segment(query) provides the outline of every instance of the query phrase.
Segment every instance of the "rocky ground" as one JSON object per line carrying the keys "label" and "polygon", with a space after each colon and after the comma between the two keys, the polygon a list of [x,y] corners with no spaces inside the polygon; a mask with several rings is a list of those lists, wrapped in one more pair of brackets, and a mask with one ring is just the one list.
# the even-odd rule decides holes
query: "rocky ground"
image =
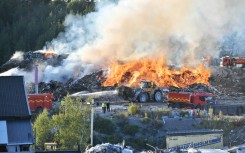
{"label": "rocky ground", "polygon": [[[185,130],[189,131],[193,130],[210,128],[210,127],[202,124],[212,124],[213,129],[219,129],[224,128],[224,146],[230,146],[228,147],[239,145],[245,143],[245,116],[226,116],[222,119],[215,117],[213,122],[208,123],[207,118],[193,117],[188,116],[183,117],[181,114],[182,110],[178,109],[170,110],[169,111],[168,115],[159,113],[160,112],[168,109],[166,104],[160,104],[158,103],[141,105],[140,110],[143,112],[148,112],[148,117],[152,119],[150,122],[144,123],[143,122],[145,115],[129,115],[127,124],[129,123],[135,125],[139,128],[137,133],[132,136],[123,134],[120,128],[121,125],[118,125],[116,120],[118,120],[118,115],[127,113],[128,111],[129,104],[125,103],[120,105],[114,104],[111,105],[111,111],[103,114],[101,106],[97,106],[95,109],[95,114],[108,119],[115,123],[118,127],[117,128],[116,135],[119,136],[124,135],[124,140],[137,139],[146,140],[152,143],[159,148],[164,148],[165,136],[167,131],[180,131]],[[100,133],[97,133],[97,136],[100,137]],[[226,120],[230,120],[232,122],[226,122]],[[156,120],[159,124],[154,123]],[[206,120],[206,122],[202,122],[202,120]]]}

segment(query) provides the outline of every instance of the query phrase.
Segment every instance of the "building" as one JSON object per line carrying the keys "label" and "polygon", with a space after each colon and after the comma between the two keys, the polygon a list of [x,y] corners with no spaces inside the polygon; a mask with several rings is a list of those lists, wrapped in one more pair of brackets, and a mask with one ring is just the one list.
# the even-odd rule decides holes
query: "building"
{"label": "building", "polygon": [[219,149],[223,147],[223,130],[192,130],[190,131],[177,131],[167,132],[166,137],[166,145],[167,149],[174,149],[172,150],[181,149],[194,148],[198,148],[207,149],[205,148],[212,149]]}
{"label": "building", "polygon": [[31,124],[31,115],[29,107],[26,93],[24,84],[24,80],[23,76],[1,76],[0,79],[0,152],[30,152],[30,145],[34,144],[34,142]]}

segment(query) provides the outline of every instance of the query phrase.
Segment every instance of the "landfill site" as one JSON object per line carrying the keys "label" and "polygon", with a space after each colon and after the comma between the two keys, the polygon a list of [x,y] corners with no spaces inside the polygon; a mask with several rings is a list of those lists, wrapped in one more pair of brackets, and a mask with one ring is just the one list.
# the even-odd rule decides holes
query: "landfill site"
{"label": "landfill site", "polygon": [[[244,145],[245,141],[245,127],[244,123],[245,97],[245,69],[234,67],[222,67],[210,64],[211,75],[208,79],[209,84],[197,83],[181,88],[172,86],[154,89],[155,90],[161,90],[161,94],[160,99],[154,98],[150,99],[149,96],[144,102],[144,98],[140,99],[139,95],[136,99],[133,91],[129,87],[121,85],[105,86],[102,84],[106,81],[107,71],[100,70],[84,76],[79,79],[71,78],[64,82],[56,81],[52,80],[48,82],[39,82],[38,87],[39,93],[48,93],[53,94],[53,107],[58,107],[60,104],[60,99],[69,94],[73,97],[81,97],[85,99],[92,96],[95,103],[95,114],[110,120],[115,120],[119,116],[128,112],[130,105],[139,106],[140,111],[133,115],[129,115],[127,121],[121,120],[119,124],[131,124],[135,125],[140,129],[136,134],[123,136],[122,139],[126,145],[131,146],[130,139],[139,139],[145,144],[149,150],[161,152],[169,152],[174,151],[179,145],[181,150],[196,149],[200,149],[204,151],[209,149],[215,152],[225,152],[232,147]],[[38,66],[45,62],[52,64],[59,64],[69,55],[60,55],[52,54],[52,56],[45,56],[45,54],[40,52],[30,52],[23,54],[23,61],[10,60],[0,68],[2,75],[12,69],[20,69],[25,71],[38,70]],[[196,92],[212,94],[215,98],[206,104],[193,106],[170,105],[170,93],[191,93]],[[136,144],[136,148],[125,148],[120,140],[118,145],[107,143],[103,140],[104,134],[95,131],[98,141],[96,147],[87,149],[87,152],[103,152],[105,149],[108,152],[119,152],[123,150],[127,151],[140,150]],[[233,121],[236,126],[231,126],[230,129],[219,129],[223,126],[205,126],[203,120],[215,119],[221,118]],[[30,93],[35,93],[34,82],[26,84],[27,91]],[[103,112],[102,104],[110,103],[110,111]],[[148,123],[144,123],[145,113],[149,114],[148,116],[152,121]],[[144,84],[139,87],[131,87],[138,88],[144,89]],[[31,72],[33,79],[35,71]],[[149,81],[144,80],[143,83],[149,83]],[[225,126],[226,123],[219,123]],[[211,142],[213,138],[216,142]],[[209,112],[212,107],[212,113]],[[192,140],[189,143],[187,139]],[[201,144],[206,142],[209,144]]]}
{"label": "landfill site", "polygon": [[[78,145],[78,152],[95,153],[127,153],[140,152],[171,153],[245,153],[245,40],[243,32],[245,28],[241,28],[245,13],[239,4],[227,1],[218,3],[209,1],[211,5],[200,2],[190,2],[157,0],[153,2],[149,0],[136,1],[123,0],[103,2],[100,0],[96,5],[95,11],[84,16],[70,15],[64,21],[65,29],[54,39],[46,44],[41,50],[33,51],[17,51],[7,62],[0,66],[0,79],[6,76],[24,76],[24,83],[26,98],[28,102],[28,109],[31,113],[30,119],[33,125],[40,114],[47,111],[49,119],[60,114],[66,115],[65,98],[70,96],[72,100],[79,99],[81,103],[89,107],[89,118],[84,119],[90,130],[86,142],[82,142],[83,135],[74,135],[79,141],[70,148],[74,149]],[[59,135],[52,139],[47,136],[42,145],[33,147],[37,152],[52,151],[65,151],[63,145],[66,140],[61,138],[55,126],[49,131],[50,135]],[[87,147],[80,150],[81,143]]]}

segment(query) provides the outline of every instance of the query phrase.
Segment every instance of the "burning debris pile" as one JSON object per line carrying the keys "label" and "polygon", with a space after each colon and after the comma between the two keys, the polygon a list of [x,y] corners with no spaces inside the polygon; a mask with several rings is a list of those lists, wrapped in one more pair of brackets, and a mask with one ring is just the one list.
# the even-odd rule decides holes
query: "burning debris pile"
{"label": "burning debris pile", "polygon": [[196,83],[209,84],[208,80],[211,74],[209,69],[200,64],[197,68],[189,68],[183,67],[178,70],[174,69],[170,69],[168,65],[167,67],[164,59],[143,59],[138,61],[132,61],[125,63],[113,63],[110,67],[110,71],[108,76],[106,80],[103,84],[105,86],[109,85],[111,86],[116,84],[130,86],[134,87],[139,85],[141,80],[146,80],[154,82],[159,87],[163,86],[167,87],[172,86],[183,88]]}
{"label": "burning debris pile", "polygon": [[[173,69],[166,66],[163,60],[143,59],[139,61],[119,63],[118,62],[111,65],[109,71],[101,70],[97,71],[79,78],[71,78],[67,81],[60,82],[52,80],[46,83],[41,81],[39,84],[39,91],[42,93],[53,93],[55,101],[63,97],[68,94],[72,94],[83,91],[94,92],[119,89],[119,95],[125,99],[125,97],[132,97],[132,90],[123,90],[123,95],[121,95],[121,89],[130,89],[121,87],[125,85],[131,87],[138,86],[141,80],[150,80],[162,87],[167,87],[170,91],[174,91],[178,92],[183,91],[191,92],[195,91],[199,91],[211,93],[222,96],[239,96],[243,95],[245,87],[245,73],[244,69],[234,69],[212,67],[212,75],[209,69],[200,65],[196,68],[189,68]],[[30,71],[33,67],[37,63],[55,66],[60,65],[64,59],[68,58],[68,55],[58,55],[53,53],[37,52],[28,52],[22,55],[21,54],[22,59],[17,58],[13,58],[0,67],[0,72],[6,71],[12,68],[16,67],[23,70]],[[104,94],[98,93],[100,95],[104,95],[109,98],[108,93]],[[113,100],[117,100],[118,97],[111,96]],[[100,96],[97,98],[101,99]]]}
{"label": "burning debris pile", "polygon": [[68,55],[66,54],[57,54],[50,52],[46,52],[38,51],[32,52],[30,51],[26,53],[18,52],[16,52],[14,56],[7,62],[1,66],[0,67],[0,73],[2,73],[11,69],[14,68],[22,69],[26,71],[30,71],[34,68],[35,64],[42,64],[46,63],[47,65],[56,66],[61,65],[62,61],[68,57]]}

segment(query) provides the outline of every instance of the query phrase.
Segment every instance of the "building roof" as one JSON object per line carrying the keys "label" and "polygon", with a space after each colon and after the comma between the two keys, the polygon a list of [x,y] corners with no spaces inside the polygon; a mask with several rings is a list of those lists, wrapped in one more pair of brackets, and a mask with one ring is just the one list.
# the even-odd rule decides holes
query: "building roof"
{"label": "building roof", "polygon": [[223,133],[223,130],[219,130],[217,129],[213,130],[209,129],[202,129],[198,130],[188,130],[174,131],[170,131],[166,133],[168,137],[169,136],[172,135],[170,136],[176,135],[174,136],[183,135],[193,135],[206,134],[221,133]]}
{"label": "building roof", "polygon": [[24,84],[24,80],[23,76],[1,76],[0,79],[0,119],[19,118],[26,118],[26,117],[30,118],[30,112],[28,103],[25,89]]}

